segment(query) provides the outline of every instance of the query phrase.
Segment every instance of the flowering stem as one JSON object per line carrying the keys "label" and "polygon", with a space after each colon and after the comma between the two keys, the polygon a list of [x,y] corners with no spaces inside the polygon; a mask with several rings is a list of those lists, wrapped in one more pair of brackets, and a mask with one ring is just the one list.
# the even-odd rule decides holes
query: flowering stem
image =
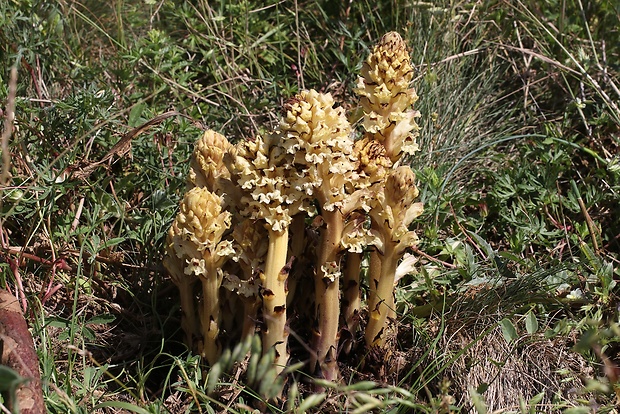
{"label": "flowering stem", "polygon": [[388,315],[394,307],[394,298],[393,294],[396,269],[399,256],[396,252],[397,243],[390,241],[386,244],[384,254],[381,258],[381,268],[377,279],[377,273],[372,273],[370,279],[370,289],[368,302],[369,316],[369,322],[366,328],[365,335],[366,346],[371,347],[375,345],[383,345],[384,338],[382,336],[382,332],[387,320]]}
{"label": "flowering stem", "polygon": [[[305,227],[306,225],[305,220],[306,216],[303,214],[298,214],[293,217],[289,227],[290,231],[290,256],[295,258],[297,264],[300,260],[304,252],[305,244]],[[295,292],[299,283],[299,274],[291,274],[287,283],[289,291],[288,292],[288,297],[287,306],[290,306],[292,301],[295,300]]]}
{"label": "flowering stem", "polygon": [[330,272],[330,267],[339,267],[338,258],[341,249],[340,244],[343,228],[343,217],[341,211],[335,210],[333,211],[323,211],[322,215],[326,225],[322,230],[319,248],[319,256],[316,270],[315,285],[316,315],[318,325],[314,335],[314,349],[317,355],[312,355],[310,369],[321,371],[319,376],[329,381],[337,380],[338,374],[337,358],[338,326],[340,313],[339,282],[337,276],[340,269],[334,269]]}
{"label": "flowering stem", "polygon": [[180,298],[182,315],[181,316],[181,326],[185,334],[185,341],[188,347],[192,350],[194,350],[194,339],[199,335],[200,329],[198,321],[196,319],[196,307],[194,293],[195,284],[196,280],[192,280],[181,285],[179,285]]}
{"label": "flowering stem", "polygon": [[287,258],[288,242],[288,226],[281,231],[275,231],[269,227],[269,243],[264,274],[261,278],[263,282],[263,313],[265,320],[266,329],[263,335],[263,352],[267,353],[272,346],[276,349],[274,364],[279,374],[285,368],[289,356],[287,347],[288,335],[286,324],[287,317],[286,306],[287,291],[286,282],[289,270],[285,268]]}
{"label": "flowering stem", "polygon": [[256,319],[260,303],[255,296],[244,299],[244,317],[242,331],[242,339],[246,340],[245,339],[249,336],[253,336],[255,332],[256,328]]}
{"label": "flowering stem", "polygon": [[361,303],[360,294],[360,284],[359,282],[363,253],[347,252],[346,261],[343,276],[343,288],[344,292],[343,307],[343,316],[346,328],[354,336],[359,324],[359,312]]}
{"label": "flowering stem", "polygon": [[217,340],[219,332],[220,318],[219,290],[221,283],[221,278],[218,274],[218,269],[214,260],[206,259],[206,277],[200,276],[202,284],[203,296],[203,313],[201,318],[201,322],[203,341],[203,353],[210,365],[215,364],[219,358],[221,349]]}

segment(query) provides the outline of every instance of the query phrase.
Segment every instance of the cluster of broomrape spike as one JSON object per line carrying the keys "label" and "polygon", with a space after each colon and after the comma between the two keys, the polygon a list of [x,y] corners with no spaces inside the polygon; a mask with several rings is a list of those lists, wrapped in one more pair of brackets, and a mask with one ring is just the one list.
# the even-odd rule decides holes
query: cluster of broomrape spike
{"label": "cluster of broomrape spike", "polygon": [[[418,195],[415,175],[409,166],[401,164],[401,157],[417,152],[418,127],[414,119],[420,114],[412,108],[418,96],[410,86],[413,73],[406,44],[397,32],[385,34],[365,61],[355,90],[363,113],[363,130],[357,140],[343,108],[337,107],[331,95],[311,90],[302,91],[285,104],[283,118],[275,132],[233,145],[222,135],[210,130],[197,142],[192,156],[188,190],[168,234],[164,263],[180,292],[183,328],[187,345],[213,365],[224,348],[258,332],[262,335],[263,353],[275,348],[274,364],[280,373],[289,361],[288,337],[294,320],[311,320],[311,330],[303,333],[303,323],[294,331],[311,342],[309,372],[332,382],[338,378],[338,349],[350,350],[351,344],[339,348],[340,333],[346,331],[355,337],[361,326],[365,326],[364,337],[367,348],[384,345],[386,324],[395,316],[394,287],[400,276],[409,272],[416,258],[406,252],[417,242],[416,234],[408,229],[411,222],[423,212],[422,204],[414,202]],[[361,293],[360,274],[368,267],[367,323],[361,323]]]}

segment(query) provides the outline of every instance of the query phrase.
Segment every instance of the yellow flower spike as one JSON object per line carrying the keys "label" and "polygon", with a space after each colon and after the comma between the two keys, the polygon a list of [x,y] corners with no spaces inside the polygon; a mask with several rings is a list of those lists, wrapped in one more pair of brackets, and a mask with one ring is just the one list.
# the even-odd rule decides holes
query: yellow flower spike
{"label": "yellow flower spike", "polygon": [[393,236],[392,238],[395,242],[406,232],[409,225],[415,218],[422,214],[423,210],[421,203],[413,203],[420,193],[415,185],[416,176],[409,166],[401,166],[391,172],[386,181],[385,185],[383,205],[383,209],[378,212],[378,216],[384,216],[384,219]]}
{"label": "yellow flower spike", "polygon": [[[187,192],[181,204],[180,210],[172,225],[168,235],[167,251],[168,255],[177,259],[167,261],[171,273],[177,270],[169,264],[182,260],[183,272],[188,278],[198,278],[202,285],[202,308],[199,314],[203,345],[202,354],[212,366],[220,356],[221,348],[218,340],[220,316],[219,307],[219,290],[223,276],[222,267],[226,260],[234,254],[231,241],[221,239],[231,225],[231,213],[222,210],[220,197],[205,188],[195,187]],[[182,305],[190,309],[193,303],[193,295],[191,300],[186,297],[189,293],[179,274],[172,277],[182,293]],[[183,309],[185,316],[194,310]],[[188,329],[192,329],[193,324],[187,322]]]}
{"label": "yellow flower spike", "polygon": [[419,193],[415,183],[415,175],[409,166],[401,166],[390,172],[383,187],[377,194],[376,203],[370,213],[372,224],[372,229],[380,235],[381,243],[376,243],[379,247],[376,256],[380,262],[380,271],[370,272],[370,289],[368,302],[370,319],[365,331],[365,341],[368,347],[383,344],[382,332],[387,321],[388,315],[392,314],[395,306],[394,297],[394,288],[398,263],[402,258],[406,250],[416,244],[418,239],[414,231],[409,231],[408,227],[414,219],[422,213],[423,208],[421,203],[413,203]]}
{"label": "yellow flower spike", "polygon": [[382,182],[390,171],[393,164],[386,151],[385,147],[376,141],[366,137],[355,142],[355,154],[358,161],[358,170],[364,175],[365,181],[368,185],[376,184]]}
{"label": "yellow flower spike", "polygon": [[398,161],[403,154],[414,154],[418,149],[416,138],[419,128],[414,119],[419,116],[419,112],[412,109],[413,104],[419,99],[414,89],[410,88],[413,72],[406,44],[397,32],[389,32],[380,40],[364,63],[355,91],[360,97],[360,104],[364,112],[363,126],[369,136],[381,142],[385,147],[388,155],[392,162]]}
{"label": "yellow flower spike", "polygon": [[[287,308],[286,310],[288,269],[286,265],[288,253],[288,234],[293,215],[308,209],[309,201],[304,190],[290,184],[295,172],[293,160],[296,156],[284,148],[280,134],[273,134],[257,138],[253,141],[240,142],[227,156],[225,160],[231,173],[231,179],[243,192],[238,205],[241,214],[247,219],[255,221],[259,220],[264,221],[269,240],[261,280],[261,288],[265,326],[263,333],[263,353],[274,347],[276,356],[274,363],[279,373],[284,369],[289,360],[288,341]],[[304,179],[298,176],[297,180],[301,183]]]}
{"label": "yellow flower spike", "polygon": [[341,276],[340,261],[343,248],[341,241],[345,223],[344,216],[344,209],[346,202],[346,186],[357,180],[356,161],[353,155],[353,141],[350,136],[351,127],[341,107],[334,108],[335,102],[330,94],[323,94],[313,90],[303,91],[285,104],[285,116],[280,125],[281,132],[292,142],[286,147],[295,154],[297,163],[303,165],[303,177],[309,177],[310,181],[304,181],[312,187],[304,187],[297,182],[293,183],[295,187],[316,197],[320,207],[324,225],[320,228],[320,241],[317,249],[318,259],[316,266],[315,285],[316,318],[313,345],[315,354],[311,355],[310,369],[321,377],[330,381],[338,379],[338,368],[336,359],[338,342],[340,309],[339,285]]}

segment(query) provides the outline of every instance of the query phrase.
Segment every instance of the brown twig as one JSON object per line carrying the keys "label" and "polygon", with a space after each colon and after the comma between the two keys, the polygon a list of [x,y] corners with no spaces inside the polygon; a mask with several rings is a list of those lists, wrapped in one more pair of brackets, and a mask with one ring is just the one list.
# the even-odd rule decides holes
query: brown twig
{"label": "brown twig", "polygon": [[9,151],[9,140],[12,135],[14,129],[15,109],[15,101],[17,85],[17,68],[13,66],[10,73],[9,88],[5,113],[4,127],[1,139],[2,159],[3,160],[2,171],[0,175],[0,183],[3,187],[7,185],[9,181],[10,175],[11,157]]}
{"label": "brown twig", "polygon": [[429,254],[422,252],[417,246],[413,246],[412,245],[411,250],[418,255],[422,256],[431,261],[444,266],[445,267],[452,269],[456,269],[457,267],[456,265],[446,262],[429,255]]}
{"label": "brown twig", "polygon": [[[10,179],[11,157],[9,149],[9,141],[14,131],[15,109],[15,100],[17,88],[17,66],[12,66],[10,74],[7,102],[5,112],[4,127],[1,138],[2,159],[3,163],[0,175],[0,187],[6,188]],[[27,307],[27,303],[19,270],[19,260],[8,259],[9,266],[13,272],[17,288],[16,293],[17,298],[21,300],[24,313]],[[0,218],[0,232],[2,236],[2,248],[8,247],[8,241],[5,237],[3,224],[3,220]],[[0,209],[2,206],[2,200],[0,197]]]}
{"label": "brown twig", "polygon": [[587,227],[591,237],[593,246],[596,254],[600,254],[597,238],[597,233],[594,222],[589,214],[586,206],[581,196],[577,196],[577,200],[580,207],[581,211],[585,218]]}
{"label": "brown twig", "polygon": [[467,239],[476,249],[484,260],[486,261],[487,259],[486,255],[484,253],[481,248],[477,245],[468,233],[466,229],[461,225],[456,214],[451,202],[449,202],[450,210],[454,218],[457,225],[463,234]]}
{"label": "brown twig", "polygon": [[125,154],[130,150],[132,140],[155,125],[156,125],[173,116],[181,116],[190,119],[186,115],[174,110],[166,112],[155,117],[143,124],[133,129],[127,133],[98,161],[89,164],[84,167],[80,168],[77,166],[73,168],[74,170],[73,174],[76,178],[84,180],[97,168],[103,164],[111,160],[115,156],[121,156]]}
{"label": "brown twig", "polygon": [[54,261],[49,260],[30,253],[25,252],[23,247],[11,246],[2,247],[5,253],[19,255],[20,259],[23,258],[30,260],[35,261],[48,266],[56,266],[63,270],[71,271],[71,267],[67,264],[65,260],[61,258]]}

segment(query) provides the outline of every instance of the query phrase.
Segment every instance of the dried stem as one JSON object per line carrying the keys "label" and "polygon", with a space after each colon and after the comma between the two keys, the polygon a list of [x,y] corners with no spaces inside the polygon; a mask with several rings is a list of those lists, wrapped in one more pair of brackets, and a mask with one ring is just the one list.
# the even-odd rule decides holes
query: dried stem
{"label": "dried stem", "polygon": [[15,101],[17,85],[17,67],[13,66],[10,73],[9,88],[7,99],[7,103],[5,111],[5,115],[4,128],[1,139],[2,159],[3,163],[2,167],[2,171],[0,175],[0,183],[3,187],[7,185],[10,177],[11,156],[9,150],[9,140],[13,132],[14,127],[15,109]]}

